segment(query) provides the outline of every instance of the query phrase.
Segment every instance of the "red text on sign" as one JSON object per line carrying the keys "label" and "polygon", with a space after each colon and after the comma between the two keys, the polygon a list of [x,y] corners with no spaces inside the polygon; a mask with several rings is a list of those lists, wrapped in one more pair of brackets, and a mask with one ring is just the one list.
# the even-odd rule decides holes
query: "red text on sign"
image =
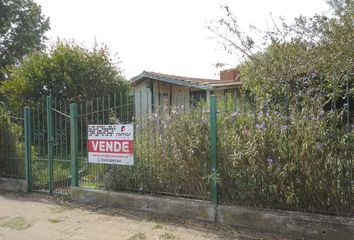
{"label": "red text on sign", "polygon": [[133,141],[131,140],[88,140],[88,152],[97,152],[114,153],[118,153],[133,154]]}

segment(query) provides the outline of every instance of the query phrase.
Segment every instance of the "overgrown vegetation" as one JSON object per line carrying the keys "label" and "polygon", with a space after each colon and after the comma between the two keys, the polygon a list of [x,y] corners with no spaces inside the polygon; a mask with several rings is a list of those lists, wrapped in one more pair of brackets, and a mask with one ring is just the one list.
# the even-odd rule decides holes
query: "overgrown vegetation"
{"label": "overgrown vegetation", "polygon": [[[259,95],[267,98],[271,95],[283,92],[287,85],[294,89],[298,86],[302,86],[303,77],[316,76],[326,80],[322,85],[324,93],[329,94],[333,91],[333,80],[337,81],[339,87],[343,74],[353,72],[354,40],[353,15],[354,7],[353,0],[328,0],[331,10],[329,15],[317,14],[312,17],[299,16],[293,23],[286,23],[283,18],[277,19],[272,18],[273,25],[264,30],[256,26],[251,26],[247,33],[239,27],[239,18],[225,5],[225,16],[209,28],[221,41],[227,51],[239,57],[241,63],[238,67],[241,72],[241,78],[244,85]],[[319,82],[311,87],[319,87]],[[294,90],[288,93],[295,93]]]}
{"label": "overgrown vegetation", "polygon": [[209,177],[209,114],[200,106],[197,110],[183,113],[183,110],[173,109],[166,107],[161,108],[159,113],[154,113],[147,119],[136,119],[136,135],[134,147],[135,151],[135,162],[133,167],[119,166],[110,166],[102,172],[99,178],[100,186],[105,188],[117,190],[133,190],[142,192],[194,197],[195,198],[207,198],[209,194],[209,189],[208,185]]}
{"label": "overgrown vegetation", "polygon": [[47,96],[51,95],[53,98],[63,102],[83,101],[104,95],[112,94],[120,91],[124,92],[129,90],[129,85],[122,76],[118,63],[111,56],[107,47],[97,45],[91,50],[70,41],[59,41],[50,48],[49,52],[33,52],[23,59],[21,63],[17,65],[6,68],[7,79],[0,88],[0,92],[6,99],[11,109],[18,109],[26,105],[34,107],[37,103],[41,102],[43,96]]}
{"label": "overgrown vegetation", "polygon": [[219,114],[219,177],[221,200],[228,203],[275,208],[328,212],[347,215],[352,209],[352,185],[353,173],[352,157],[353,97],[354,88],[353,67],[353,42],[354,38],[353,17],[354,3],[348,0],[332,0],[328,2],[332,9],[331,16],[316,15],[311,18],[299,17],[291,24],[287,24],[283,19],[273,20],[274,27],[264,31],[256,27],[251,27],[251,34],[246,35],[238,25],[238,19],[226,5],[226,16],[209,29],[222,40],[226,50],[233,54],[240,56],[241,62],[238,67],[241,72],[241,80],[243,84],[243,91],[251,94],[252,108],[244,111],[240,108]]}
{"label": "overgrown vegetation", "polygon": [[231,109],[224,111],[218,115],[218,145],[220,198],[222,202],[227,203],[262,207],[344,214],[348,214],[352,207],[351,196],[352,198],[351,183],[353,167],[352,162],[352,150],[353,132],[350,126],[346,126],[342,124],[347,118],[347,108],[328,111],[324,111],[321,106],[321,98],[313,98],[309,96],[303,96],[301,110],[295,106],[286,106],[285,101],[281,109],[279,105],[256,107],[245,112],[240,109]]}
{"label": "overgrown vegetation", "polygon": [[[217,120],[218,142],[218,158],[219,166],[217,176],[219,187],[219,198],[221,203],[335,214],[348,215],[352,205],[351,198],[352,194],[351,183],[353,167],[352,162],[352,146],[353,136],[352,125],[342,124],[348,120],[348,108],[340,108],[327,111],[323,110],[324,97],[313,97],[311,92],[301,91],[302,99],[291,104],[281,100],[278,104],[258,105],[260,101],[250,101],[250,96],[235,98],[228,96],[227,100],[219,99]],[[201,198],[208,199],[210,191],[209,120],[209,110],[205,102],[191,111],[186,111],[167,108],[151,115],[148,119],[136,119],[135,165],[131,167],[123,166],[102,166],[92,169],[97,187],[115,190],[123,190]]]}
{"label": "overgrown vegetation", "polygon": [[23,178],[25,177],[24,152],[23,133],[23,122],[21,118],[21,114],[13,115],[4,108],[6,107],[0,104],[0,176],[12,177]]}
{"label": "overgrown vegetation", "polygon": [[[256,41],[252,36],[247,36],[239,29],[236,18],[227,6],[226,17],[220,20],[217,26],[209,28],[224,41],[224,46],[229,52],[244,55],[239,66],[242,83],[242,96],[230,96],[225,100],[219,99],[217,128],[218,132],[218,159],[219,165],[217,176],[221,203],[348,215],[353,213],[352,193],[353,167],[353,97],[354,89],[353,70],[354,42],[353,14],[354,2],[349,0],[331,0],[332,16],[317,15],[312,18],[299,17],[291,24],[274,21],[274,28],[265,32],[253,27],[260,40]],[[91,51],[72,43],[58,42],[48,53],[34,52],[17,65],[6,69],[7,78],[0,89],[12,109],[19,109],[25,104],[34,105],[42,100],[43,95],[51,95],[59,101],[54,108],[67,115],[67,108],[60,107],[61,102],[79,101],[80,134],[78,138],[81,155],[79,165],[81,182],[89,186],[117,190],[124,190],[208,199],[210,190],[209,141],[209,111],[206,103],[202,103],[190,111],[163,106],[150,115],[134,116],[129,102],[128,87],[105,47],[96,47]],[[135,166],[123,166],[87,164],[85,156],[86,150],[86,129],[88,122],[98,124],[125,122],[135,121]],[[44,189],[48,187],[46,162],[47,146],[44,105],[34,110],[33,173],[34,182]],[[0,108],[0,131],[7,132],[0,135],[0,168],[4,169],[2,161],[6,149],[13,149],[22,128],[12,125],[9,116]],[[66,160],[69,151],[67,126],[56,116],[54,122],[56,146],[54,155]],[[69,180],[68,163],[55,166],[60,179]],[[15,153],[23,152],[23,145],[17,145]],[[98,99],[97,97],[110,94],[114,97]]]}

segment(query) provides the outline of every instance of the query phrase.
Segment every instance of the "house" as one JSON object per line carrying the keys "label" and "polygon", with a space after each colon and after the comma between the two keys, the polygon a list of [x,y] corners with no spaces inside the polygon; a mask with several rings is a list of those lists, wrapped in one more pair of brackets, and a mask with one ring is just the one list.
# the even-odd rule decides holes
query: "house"
{"label": "house", "polygon": [[220,79],[206,79],[186,77],[165,74],[145,71],[132,79],[132,85],[134,90],[135,102],[135,113],[137,117],[143,115],[148,115],[149,113],[158,111],[163,106],[172,106],[178,109],[189,110],[196,101],[205,100],[207,103],[211,94],[215,94],[221,100],[227,93],[231,93],[233,96],[237,95],[242,85],[239,79],[239,72],[235,69],[231,69],[229,70],[220,71]]}

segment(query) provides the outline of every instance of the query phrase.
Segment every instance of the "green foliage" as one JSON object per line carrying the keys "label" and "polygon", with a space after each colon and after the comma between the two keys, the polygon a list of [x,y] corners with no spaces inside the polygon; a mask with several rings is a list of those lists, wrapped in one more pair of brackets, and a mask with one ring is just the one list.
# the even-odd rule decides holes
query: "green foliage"
{"label": "green foliage", "polygon": [[219,139],[218,143],[220,196],[222,202],[242,205],[296,210],[330,212],[330,213],[345,214],[350,207],[350,193],[352,167],[351,162],[351,148],[349,144],[353,137],[353,132],[344,127],[339,127],[346,113],[343,109],[327,112],[322,110],[320,101],[313,100],[311,106],[301,110],[289,108],[288,113],[278,111],[277,106],[262,108],[257,112],[224,111],[218,115],[218,133]]}
{"label": "green foliage", "polygon": [[354,2],[349,0],[332,0],[328,2],[332,8],[332,16],[316,15],[311,18],[299,17],[291,24],[287,24],[281,17],[278,22],[273,19],[274,27],[265,31],[252,27],[253,32],[248,36],[240,29],[235,15],[225,6],[226,17],[220,20],[217,26],[209,28],[223,40],[225,49],[232,54],[241,54],[242,63],[238,67],[241,72],[241,79],[244,91],[248,92],[255,98],[248,111],[237,111],[234,106],[233,111],[225,111],[218,116],[219,150],[219,169],[220,195],[222,202],[245,205],[286,209],[327,212],[346,215],[352,207],[352,187],[353,172],[351,143],[353,139],[353,100],[354,86],[353,75],[354,37],[353,18]]}
{"label": "green foliage", "polygon": [[99,47],[96,45],[91,51],[73,43],[67,42],[57,42],[48,53],[34,52],[22,61],[20,65],[11,67],[6,70],[9,77],[4,83],[0,90],[7,99],[12,108],[18,108],[25,105],[31,105],[40,102],[42,96],[46,96],[50,95],[55,99],[66,102],[81,101],[92,99],[99,96],[112,94],[118,91],[124,92],[128,90],[129,86],[122,76],[118,67],[111,58],[108,50],[106,46]]}
{"label": "green foliage", "polygon": [[45,40],[44,33],[50,29],[49,24],[49,19],[41,14],[41,8],[33,0],[2,0],[0,3],[0,76],[0,82],[5,79],[5,76],[1,70],[6,67],[18,63],[27,54],[31,53],[34,50],[39,50],[43,48],[43,41]]}
{"label": "green foliage", "polygon": [[[311,88],[323,91],[329,101],[333,99],[331,94],[336,86],[338,97],[345,86],[345,79],[342,78],[343,74],[353,72],[354,40],[353,16],[354,4],[351,0],[333,0],[328,2],[333,10],[331,16],[317,15],[310,18],[301,16],[295,19],[294,23],[288,24],[281,18],[277,21],[273,19],[274,27],[264,31],[254,27],[250,28],[250,32],[247,36],[237,25],[238,21],[235,15],[226,7],[226,17],[220,20],[216,26],[209,28],[223,41],[225,49],[234,54],[240,54],[242,62],[238,67],[241,72],[241,78],[244,87],[249,89],[260,97],[268,98],[272,96],[283,95],[286,88],[290,88],[289,99],[295,98],[295,89],[303,86],[304,81],[308,82]],[[312,82],[311,79],[318,79]]]}
{"label": "green foliage", "polygon": [[161,224],[157,223],[151,228],[154,229],[162,229],[163,227]]}
{"label": "green foliage", "polygon": [[[217,120],[218,142],[218,166],[217,179],[219,186],[219,198],[222,203],[271,208],[346,215],[351,207],[351,181],[353,169],[351,144],[354,136],[353,126],[343,125],[347,118],[348,108],[340,108],[330,111],[324,111],[322,107],[323,98],[314,98],[311,92],[299,91],[301,98],[297,104],[287,104],[285,96],[275,104],[268,104],[261,99],[255,99],[245,94],[238,98],[233,98],[230,94],[224,102],[219,100]],[[96,187],[114,190],[122,190],[173,195],[208,199],[210,193],[209,118],[208,108],[204,103],[190,111],[163,108],[157,113],[152,113],[148,119],[136,119],[135,156],[134,166],[95,165],[86,170],[83,179],[96,183]],[[85,169],[88,165],[82,164],[79,169]]]}
{"label": "green foliage", "polygon": [[30,227],[31,225],[28,220],[27,220],[22,216],[18,216],[11,218],[4,222],[0,222],[0,226],[8,228],[12,230],[21,231],[26,229]]}
{"label": "green foliage", "polygon": [[48,218],[48,222],[54,224],[56,224],[61,222],[64,221],[58,218]]}
{"label": "green foliage", "polygon": [[160,109],[159,113],[154,113],[147,119],[136,119],[136,134],[134,146],[135,152],[135,162],[133,167],[119,166],[111,166],[101,172],[99,177],[100,187],[116,190],[133,190],[141,192],[167,194],[181,196],[190,196],[207,199],[210,190],[208,186],[209,178],[209,115],[201,106],[190,112],[184,112],[183,110],[171,109],[165,106]]}
{"label": "green foliage", "polygon": [[[341,126],[347,114],[347,108],[341,108],[327,112],[322,110],[322,98],[314,98],[308,92],[302,92],[302,101],[298,104],[288,106],[285,100],[276,105],[261,105],[262,99],[246,104],[245,99],[238,99],[236,103],[230,95],[227,102],[220,103],[217,123],[218,135],[218,158],[219,166],[217,176],[219,186],[220,201],[224,203],[292,210],[311,211],[345,215],[350,207],[350,190],[353,167],[351,163],[352,149],[350,145],[354,136],[350,126]],[[149,123],[143,128],[142,135],[137,134],[135,147],[136,158],[135,167],[112,167],[101,172],[101,187],[117,190],[131,190],[203,196],[208,196],[209,192],[210,164],[204,160],[209,158],[209,131],[207,111],[202,108],[189,112],[172,112],[164,116],[152,114]],[[167,123],[166,128],[162,128],[159,121]]]}
{"label": "green foliage", "polygon": [[13,119],[9,112],[5,111],[4,107],[0,105],[0,175],[8,177],[25,178],[24,153],[23,128],[23,124],[22,120],[16,118],[20,117],[20,114]]}

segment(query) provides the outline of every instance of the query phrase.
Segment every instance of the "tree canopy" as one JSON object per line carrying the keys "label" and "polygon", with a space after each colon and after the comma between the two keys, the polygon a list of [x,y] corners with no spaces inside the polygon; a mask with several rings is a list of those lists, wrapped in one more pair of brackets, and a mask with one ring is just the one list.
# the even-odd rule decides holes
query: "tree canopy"
{"label": "tree canopy", "polygon": [[340,89],[345,89],[344,74],[352,79],[354,67],[353,59],[354,55],[354,2],[350,0],[331,0],[327,2],[331,8],[331,16],[319,14],[310,17],[299,16],[291,25],[287,23],[281,18],[277,20],[272,19],[274,24],[272,28],[265,30],[252,26],[249,34],[245,34],[240,28],[236,17],[226,5],[226,16],[209,29],[221,39],[226,51],[241,56],[241,63],[237,66],[241,72],[241,78],[245,86],[250,88],[259,95],[272,95],[276,91],[281,94],[292,89],[302,88],[311,82],[311,86],[318,89],[321,82],[324,91],[328,90],[326,94],[331,98],[329,93],[333,88],[334,82],[338,89],[337,94],[340,94]]}
{"label": "tree canopy", "polygon": [[124,91],[128,90],[129,86],[122,76],[121,71],[118,65],[111,57],[107,46],[95,46],[91,51],[72,42],[63,41],[59,41],[47,52],[35,52],[29,55],[18,65],[9,67],[6,72],[8,78],[2,85],[0,89],[1,93],[6,97],[8,103],[13,107],[19,107],[25,104],[30,105],[39,101],[41,97],[50,95],[62,101],[80,101],[92,99],[92,98],[111,94],[117,91]]}
{"label": "tree canopy", "polygon": [[43,41],[46,39],[44,35],[45,32],[50,29],[48,18],[41,14],[41,7],[31,0],[2,0],[0,3],[0,81],[4,80],[6,75],[1,71],[6,67],[17,63],[27,54],[28,54],[34,50],[39,50],[43,48]]}

